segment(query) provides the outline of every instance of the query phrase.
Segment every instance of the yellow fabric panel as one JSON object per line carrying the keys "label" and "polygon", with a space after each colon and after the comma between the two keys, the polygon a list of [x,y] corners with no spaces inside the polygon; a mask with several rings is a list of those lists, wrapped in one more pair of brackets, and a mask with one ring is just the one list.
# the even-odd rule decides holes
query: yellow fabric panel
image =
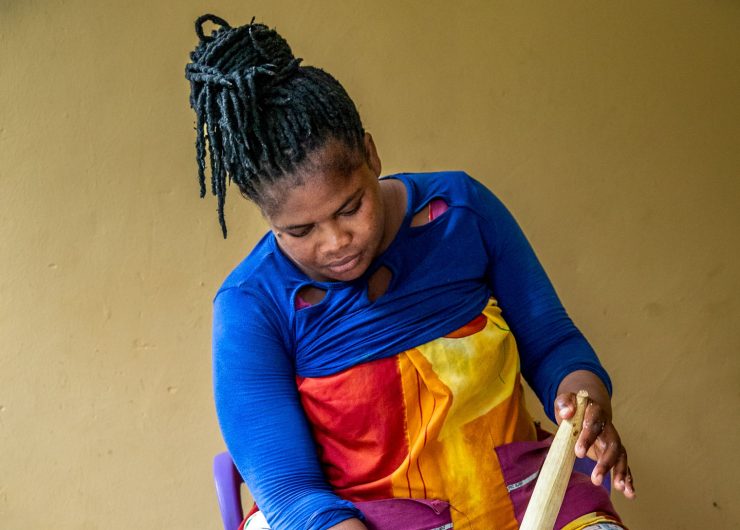
{"label": "yellow fabric panel", "polygon": [[536,437],[532,421],[524,406],[519,373],[519,360],[515,341],[493,301],[484,311],[486,319],[484,328],[466,336],[456,333],[454,338],[441,338],[401,354],[399,362],[408,426],[409,459],[392,476],[394,495],[446,499],[451,503],[453,522],[456,527],[478,529],[516,529],[517,525],[494,447],[515,440],[532,440]]}

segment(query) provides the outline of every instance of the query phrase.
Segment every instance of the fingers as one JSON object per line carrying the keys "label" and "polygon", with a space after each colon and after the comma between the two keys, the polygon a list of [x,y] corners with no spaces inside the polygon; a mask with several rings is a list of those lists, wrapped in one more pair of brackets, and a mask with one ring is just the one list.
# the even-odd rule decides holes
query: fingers
{"label": "fingers", "polygon": [[598,460],[592,473],[592,482],[598,486],[602,483],[604,475],[617,464],[621,455],[624,459],[625,467],[626,465],[626,453],[622,445],[618,435],[612,425],[608,424],[605,428],[602,437],[597,445]]}
{"label": "fingers", "polygon": [[594,446],[598,455],[598,459],[591,476],[592,482],[596,485],[601,485],[604,479],[605,474],[611,469],[613,470],[613,484],[615,489],[623,493],[627,498],[631,499],[636,496],[632,474],[629,468],[627,453],[614,426],[609,422],[605,427],[603,432]]}
{"label": "fingers", "polygon": [[586,410],[580,435],[576,444],[575,449],[576,454],[579,458],[583,458],[605,430],[607,425],[611,424],[605,412],[600,406],[589,400]]}
{"label": "fingers", "polygon": [[572,393],[563,393],[556,396],[554,407],[556,422],[559,425],[563,419],[570,419],[575,414],[576,406],[576,395]]}
{"label": "fingers", "polygon": [[615,489],[622,492],[627,498],[631,499],[635,498],[636,494],[632,474],[627,462],[627,454],[622,446],[622,451],[614,468],[613,485]]}

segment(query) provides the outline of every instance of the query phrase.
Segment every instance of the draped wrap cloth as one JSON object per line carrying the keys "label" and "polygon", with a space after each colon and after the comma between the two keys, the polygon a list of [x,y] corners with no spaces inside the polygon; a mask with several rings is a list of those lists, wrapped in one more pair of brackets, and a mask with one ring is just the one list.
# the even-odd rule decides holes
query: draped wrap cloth
{"label": "draped wrap cloth", "polygon": [[[299,394],[313,431],[325,475],[338,495],[357,504],[364,501],[408,498],[441,500],[449,505],[449,516],[455,529],[517,529],[535,482],[520,484],[522,476],[536,475],[550,442],[540,442],[533,421],[525,408],[516,343],[493,298],[481,315],[451,334],[391,357],[361,364],[329,377],[297,378]],[[574,529],[601,521],[619,521],[604,489],[592,485],[589,478],[579,473],[573,478],[557,528]]]}

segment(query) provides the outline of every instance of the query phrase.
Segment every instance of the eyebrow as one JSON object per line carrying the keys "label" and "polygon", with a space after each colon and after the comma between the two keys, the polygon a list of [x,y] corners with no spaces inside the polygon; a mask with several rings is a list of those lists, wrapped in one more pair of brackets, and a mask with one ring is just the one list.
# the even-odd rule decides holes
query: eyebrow
{"label": "eyebrow", "polygon": [[[348,198],[344,202],[332,215],[335,216],[341,213],[351,203],[356,199],[360,198],[361,195],[364,195],[364,189],[361,188],[356,191]],[[288,231],[301,229],[309,227],[314,225],[316,223],[307,223],[305,224],[301,224],[289,225],[281,227],[276,227],[282,230]]]}

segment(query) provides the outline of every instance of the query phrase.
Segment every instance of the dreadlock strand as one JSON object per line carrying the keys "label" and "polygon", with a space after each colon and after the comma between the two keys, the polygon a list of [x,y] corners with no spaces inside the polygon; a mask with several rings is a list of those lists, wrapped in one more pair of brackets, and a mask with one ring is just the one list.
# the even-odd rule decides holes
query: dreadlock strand
{"label": "dreadlock strand", "polygon": [[196,107],[196,113],[197,117],[196,124],[196,155],[198,166],[198,177],[200,189],[200,197],[202,198],[206,196],[205,173],[205,159],[206,155],[205,140],[205,118],[204,114],[201,110],[204,100],[204,92],[201,92],[198,97],[198,101]]}
{"label": "dreadlock strand", "polygon": [[220,90],[218,103],[220,111],[220,115],[219,124],[222,136],[224,139],[224,157],[227,169],[231,167],[236,161],[237,157],[238,128],[234,125],[237,121],[236,115],[238,114],[238,110],[232,108],[231,102],[230,91]]}
{"label": "dreadlock strand", "polygon": [[243,109],[241,100],[237,92],[230,91],[229,95],[231,102],[231,107],[233,110],[233,117],[236,121],[235,128],[232,123],[230,127],[231,133],[234,137],[234,142],[236,147],[238,162],[237,166],[240,165],[248,169],[253,167],[247,152],[248,140],[246,136],[246,128],[243,119]]}
{"label": "dreadlock strand", "polygon": [[302,136],[302,131],[293,113],[284,110],[283,112],[285,117],[282,121],[282,135],[283,143],[281,147],[296,156],[302,157],[300,152],[301,150],[298,140],[298,138]]}
{"label": "dreadlock strand", "polygon": [[205,112],[207,131],[206,137],[211,165],[211,187],[212,194],[218,196],[220,192],[221,168],[220,160],[221,158],[221,147],[219,139],[219,132],[217,126],[211,87],[207,85],[205,98],[206,108]]}
{"label": "dreadlock strand", "polygon": [[204,22],[209,21],[220,26],[224,28],[230,29],[231,27],[225,20],[215,15],[211,14],[204,14],[196,19],[195,24],[195,30],[197,35],[202,42],[209,41],[214,37],[209,37],[204,35],[202,26]]}
{"label": "dreadlock strand", "polygon": [[255,142],[255,135],[253,131],[255,126],[254,121],[253,111],[249,89],[243,78],[239,77],[236,80],[237,89],[236,94],[240,102],[239,113],[243,123],[241,134],[243,138],[248,164],[248,171],[252,174],[256,174],[259,170],[259,165],[255,156],[258,151],[258,142]]}
{"label": "dreadlock strand", "polygon": [[225,206],[225,189],[218,197],[217,204],[218,202],[217,208],[219,224],[221,228],[224,239],[228,238],[227,237],[227,228],[225,220],[225,212],[224,214]]}
{"label": "dreadlock strand", "polygon": [[228,42],[224,41],[223,46],[230,45],[232,46],[224,52],[219,62],[219,66],[227,71],[237,71],[246,64],[254,63],[254,53],[244,53],[243,51],[250,40],[249,34],[245,30],[238,33],[234,31],[232,42]]}

